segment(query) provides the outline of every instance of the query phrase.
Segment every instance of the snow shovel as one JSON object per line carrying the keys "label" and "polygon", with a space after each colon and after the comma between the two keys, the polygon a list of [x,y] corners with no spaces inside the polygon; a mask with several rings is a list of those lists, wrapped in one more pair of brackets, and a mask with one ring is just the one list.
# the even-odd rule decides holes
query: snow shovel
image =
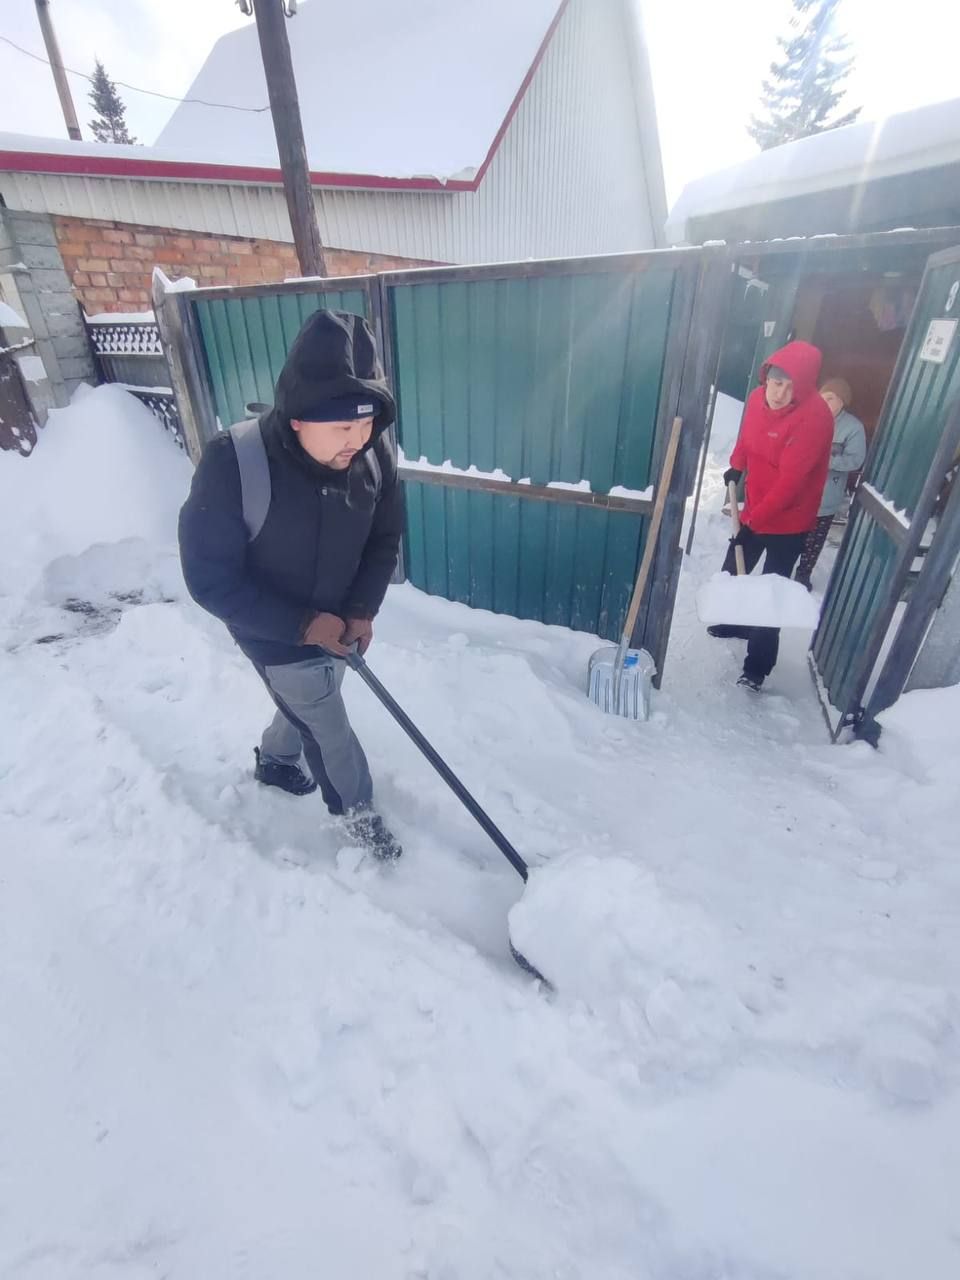
{"label": "snow shovel", "polygon": [[[370,669],[361,655],[355,649],[346,658],[347,664],[356,672],[393,718],[417,747],[508,861],[524,882],[528,879],[528,867],[525,861],[392,696]],[[552,990],[551,983],[510,943],[510,951],[517,964],[529,974],[543,982],[545,987]]]}
{"label": "snow shovel", "polygon": [[[735,575],[719,572],[699,588],[696,602],[698,617],[704,623],[744,629],[754,626],[759,627],[814,629],[818,623],[820,600],[799,583],[776,574],[748,575],[746,570],[743,546],[734,544]],[[736,483],[731,480],[728,487],[731,522],[735,538],[741,529]]]}
{"label": "snow shovel", "polygon": [[619,646],[606,646],[594,652],[588,665],[588,697],[605,712],[639,720],[649,719],[652,680],[657,670],[651,654],[641,649],[631,649],[630,644],[655,554],[666,500],[672,479],[683,420],[677,416],[673,422],[658,486],[654,509],[641,563],[627,613]]}

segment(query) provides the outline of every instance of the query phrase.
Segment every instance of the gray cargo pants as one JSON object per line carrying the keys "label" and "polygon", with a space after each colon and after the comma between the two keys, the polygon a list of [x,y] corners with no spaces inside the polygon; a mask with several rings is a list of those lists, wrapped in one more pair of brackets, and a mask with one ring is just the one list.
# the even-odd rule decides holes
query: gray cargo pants
{"label": "gray cargo pants", "polygon": [[298,765],[302,752],[331,813],[338,814],[369,806],[372,801],[372,781],[364,752],[349,722],[340,690],[346,667],[344,660],[323,655],[288,664],[257,668],[279,710],[261,740],[261,758],[281,764]]}

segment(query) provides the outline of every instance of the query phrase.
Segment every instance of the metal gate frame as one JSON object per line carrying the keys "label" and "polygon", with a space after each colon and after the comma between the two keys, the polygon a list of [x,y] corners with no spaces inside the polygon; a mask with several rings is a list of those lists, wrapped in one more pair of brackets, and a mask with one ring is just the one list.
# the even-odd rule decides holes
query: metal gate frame
{"label": "metal gate frame", "polygon": [[[911,518],[896,516],[875,493],[868,480],[884,441],[886,423],[902,379],[915,353],[910,343],[912,318],[901,347],[863,470],[864,481],[858,486],[821,612],[821,622],[812,638],[808,660],[832,742],[846,730],[875,743],[880,733],[874,717],[893,703],[902,691],[926,629],[949,578],[960,537],[960,495],[954,492],[911,600],[866,706],[864,700],[948,467],[960,446],[960,398],[948,407],[946,422]],[[817,664],[816,649],[830,606],[841,588],[840,567],[855,535],[858,513],[896,546],[894,565],[864,644],[855,658],[853,688],[843,707],[834,707],[836,723],[831,720],[831,703]],[[931,271],[960,262],[960,247],[937,252],[928,259],[915,304],[920,306]]]}

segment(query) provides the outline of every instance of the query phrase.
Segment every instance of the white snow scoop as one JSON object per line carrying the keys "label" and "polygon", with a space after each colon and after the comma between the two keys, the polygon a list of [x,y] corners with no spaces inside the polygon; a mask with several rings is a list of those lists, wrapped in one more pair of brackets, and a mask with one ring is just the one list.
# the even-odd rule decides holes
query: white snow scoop
{"label": "white snow scoop", "polygon": [[657,668],[652,657],[646,650],[630,648],[630,641],[634,630],[655,554],[665,503],[672,479],[683,420],[677,416],[673,422],[658,486],[652,518],[619,645],[602,647],[593,653],[588,665],[588,696],[604,712],[644,721],[649,718],[652,683]]}
{"label": "white snow scoop", "polygon": [[[776,574],[751,575],[746,573],[743,547],[738,544],[734,547],[736,576],[723,572],[716,573],[698,589],[696,603],[699,620],[709,625],[720,625],[812,629],[818,624],[821,600],[799,583]],[[728,486],[731,521],[735,537],[741,528],[735,483],[731,481]]]}

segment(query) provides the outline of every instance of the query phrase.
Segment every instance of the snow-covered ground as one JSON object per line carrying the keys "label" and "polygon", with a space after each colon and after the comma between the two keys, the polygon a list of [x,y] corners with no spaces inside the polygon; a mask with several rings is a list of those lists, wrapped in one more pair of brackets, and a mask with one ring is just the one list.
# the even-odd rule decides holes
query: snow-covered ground
{"label": "snow-covered ground", "polygon": [[532,863],[541,869],[513,917],[519,932],[545,928],[559,993],[548,998],[509,961],[505,921],[521,883],[362,686],[348,680],[347,699],[375,770],[381,805],[407,846],[401,866],[378,871],[343,848],[319,801],[264,792],[251,781],[251,749],[270,710],[267,697],[222,628],[185,598],[175,552],[175,519],[190,467],[140,404],[108,386],[53,416],[31,458],[0,455],[0,688],[4,710],[0,761],[0,1276],[28,1280],[162,1276],[177,1280],[493,1280],[953,1280],[960,1272],[960,860],[957,855],[960,689],[908,695],[886,717],[881,746],[829,747],[805,665],[803,632],[785,634],[780,664],[760,697],[735,688],[742,645],[707,640],[693,608],[697,586],[717,568],[725,533],[718,467],[708,473],[696,547],[684,575],[663,691],[645,725],[604,717],[582,693],[594,638],[472,611],[401,588],[392,590],[369,660]]}

